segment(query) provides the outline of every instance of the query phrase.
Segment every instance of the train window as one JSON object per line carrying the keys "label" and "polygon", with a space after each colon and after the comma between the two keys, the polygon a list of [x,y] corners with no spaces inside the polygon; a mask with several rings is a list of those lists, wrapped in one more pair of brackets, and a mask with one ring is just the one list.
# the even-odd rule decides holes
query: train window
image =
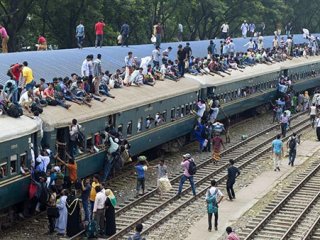
{"label": "train window", "polygon": [[155,120],[149,116],[151,115],[149,115],[146,117],[145,128],[147,129],[151,128],[152,121]]}
{"label": "train window", "polygon": [[155,126],[158,126],[164,123],[165,122],[163,118],[163,115],[158,112],[155,116]]}
{"label": "train window", "polygon": [[117,131],[121,136],[123,132],[123,124],[119,124],[117,128]]}
{"label": "train window", "polygon": [[3,178],[5,178],[7,175],[7,159],[3,159],[5,160],[1,161],[5,163],[1,163],[0,166],[0,179]]}
{"label": "train window", "polygon": [[10,175],[13,174],[17,173],[17,158],[18,160],[16,153],[15,155],[11,155],[10,158]]}
{"label": "train window", "polygon": [[27,162],[27,152],[26,152],[22,154],[20,154],[20,173],[24,175],[29,172],[27,165],[28,165]]}
{"label": "train window", "polygon": [[94,144],[93,139],[92,137],[87,137],[86,142],[86,149],[90,151],[91,152],[95,151],[94,150],[93,146],[94,148]]}
{"label": "train window", "polygon": [[190,114],[190,107],[187,103],[186,105],[186,111],[185,109],[186,113],[185,111],[186,115]]}
{"label": "train window", "polygon": [[181,107],[181,113],[180,117],[184,117],[185,113],[185,107],[183,104]]}
{"label": "train window", "polygon": [[174,121],[175,119],[175,108],[172,108],[171,111],[171,121]]}
{"label": "train window", "polygon": [[129,121],[127,125],[127,136],[131,136],[132,134],[132,121]]}
{"label": "train window", "polygon": [[163,121],[166,122],[167,118],[167,111],[163,111],[161,115],[162,115]]}
{"label": "train window", "polygon": [[179,119],[181,116],[181,110],[179,106],[176,110],[175,117],[175,119]]}
{"label": "train window", "polygon": [[142,117],[138,119],[137,124],[137,133],[141,132],[142,130],[142,126],[143,118]]}

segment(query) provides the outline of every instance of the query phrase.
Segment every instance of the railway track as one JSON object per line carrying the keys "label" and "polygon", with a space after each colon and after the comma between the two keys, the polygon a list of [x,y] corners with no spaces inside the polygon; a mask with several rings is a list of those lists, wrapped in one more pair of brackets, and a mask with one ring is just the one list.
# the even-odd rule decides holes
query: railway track
{"label": "railway track", "polygon": [[[271,141],[276,137],[272,134],[269,135],[270,131],[275,130],[276,126],[273,126],[231,147],[222,153],[224,160],[215,165],[212,163],[211,159],[207,159],[197,165],[198,171],[194,178],[197,189],[197,195],[194,197],[190,195],[191,187],[187,187],[182,193],[181,197],[176,196],[176,191],[181,174],[175,176],[171,181],[173,188],[170,192],[166,193],[163,200],[159,200],[155,189],[149,192],[140,198],[133,201],[127,205],[116,211],[117,233],[108,239],[116,239],[127,238],[129,233],[137,223],[143,222],[146,226],[144,233],[148,233],[160,225],[169,218],[190,204],[191,202],[204,195],[209,185],[210,180],[214,177],[220,183],[226,180],[226,171],[229,159],[234,159],[238,168],[244,168],[251,163],[269,151]],[[302,131],[310,126],[308,118],[298,119],[301,115],[297,117],[299,123],[291,122],[295,125],[290,128],[298,133]]]}
{"label": "railway track", "polygon": [[282,192],[276,199],[272,201],[262,213],[250,223],[249,228],[251,225],[254,229],[247,228],[241,235],[245,236],[246,231],[249,232],[244,239],[248,240],[253,239],[266,239],[271,240],[275,239],[283,240],[288,239],[292,240],[311,239],[319,239],[319,232],[316,230],[319,229],[320,199],[320,160],[319,160],[313,164],[290,185],[289,189]]}

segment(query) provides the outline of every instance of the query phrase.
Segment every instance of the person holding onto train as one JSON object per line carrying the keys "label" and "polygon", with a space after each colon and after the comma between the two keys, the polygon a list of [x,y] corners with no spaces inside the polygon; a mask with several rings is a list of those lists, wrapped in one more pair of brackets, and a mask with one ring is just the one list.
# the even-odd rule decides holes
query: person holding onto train
{"label": "person holding onto train", "polygon": [[58,155],[56,155],[56,159],[60,162],[67,167],[69,173],[69,177],[71,184],[75,184],[77,180],[77,164],[74,159],[74,158],[69,159],[68,163],[64,162]]}

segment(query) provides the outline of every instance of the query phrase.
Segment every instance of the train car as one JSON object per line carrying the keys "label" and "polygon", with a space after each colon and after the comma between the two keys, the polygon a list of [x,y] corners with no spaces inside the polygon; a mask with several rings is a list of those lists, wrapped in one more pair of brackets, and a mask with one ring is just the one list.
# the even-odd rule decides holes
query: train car
{"label": "train car", "polygon": [[84,154],[79,155],[76,159],[78,166],[78,173],[80,177],[87,176],[101,170],[105,159],[105,149],[95,153],[87,153],[93,145],[96,135],[103,132],[107,126],[114,126],[120,135],[131,143],[131,153],[135,155],[184,135],[190,133],[194,125],[195,117],[189,114],[194,108],[199,97],[201,87],[198,82],[188,78],[183,78],[178,82],[167,80],[162,82],[158,82],[154,87],[149,86],[139,87],[131,87],[113,91],[115,99],[108,98],[105,102],[92,101],[92,108],[86,106],[73,104],[69,110],[64,109],[60,107],[46,107],[42,114],[44,133],[43,144],[49,145],[51,148],[58,143],[68,149],[69,133],[69,129],[72,119],[77,119],[81,126],[86,139]]}
{"label": "train car", "polygon": [[27,198],[28,188],[30,180],[30,175],[28,174],[22,175],[20,169],[21,165],[27,168],[30,168],[30,146],[36,150],[41,137],[40,128],[36,121],[25,116],[22,116],[17,119],[6,116],[1,116],[0,119],[0,189],[0,209],[3,209],[20,202]]}
{"label": "train car", "polygon": [[[316,87],[320,85],[320,79],[319,75],[320,69],[320,57],[316,56],[308,59],[302,58],[297,58],[283,62],[267,65],[260,64],[253,67],[248,67],[241,72],[236,70],[232,70],[231,75],[226,75],[223,77],[217,75],[213,76],[209,75],[197,76],[188,76],[191,78],[201,83],[202,87],[201,94],[202,98],[213,96],[218,99],[226,115],[231,116],[270,102],[276,95],[279,78],[281,75],[288,76],[293,80],[293,89],[296,91],[300,91]],[[221,114],[217,117],[220,119],[226,117]]]}

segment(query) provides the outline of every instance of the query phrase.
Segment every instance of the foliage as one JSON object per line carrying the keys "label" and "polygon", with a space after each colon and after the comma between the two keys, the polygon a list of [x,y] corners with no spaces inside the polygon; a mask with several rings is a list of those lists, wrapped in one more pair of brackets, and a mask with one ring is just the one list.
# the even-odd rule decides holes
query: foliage
{"label": "foliage", "polygon": [[70,48],[76,46],[75,29],[80,20],[84,22],[86,32],[85,45],[92,46],[95,40],[94,25],[101,17],[106,23],[105,45],[115,45],[122,23],[127,22],[130,26],[130,44],[138,44],[150,42],[153,26],[157,22],[161,22],[164,28],[164,41],[177,41],[178,24],[181,23],[184,27],[184,40],[209,39],[219,37],[221,24],[226,21],[230,26],[230,34],[235,37],[240,35],[240,25],[244,19],[249,23],[253,22],[257,25],[264,22],[266,26],[265,34],[272,34],[277,27],[281,27],[283,32],[286,24],[292,22],[293,32],[300,33],[302,28],[308,28],[312,32],[319,32],[320,8],[320,1],[300,0],[93,0],[0,0],[0,21],[6,28],[10,37],[9,44],[10,51],[18,51],[25,46],[34,47],[40,34],[45,36],[51,45],[57,45],[61,48]]}

